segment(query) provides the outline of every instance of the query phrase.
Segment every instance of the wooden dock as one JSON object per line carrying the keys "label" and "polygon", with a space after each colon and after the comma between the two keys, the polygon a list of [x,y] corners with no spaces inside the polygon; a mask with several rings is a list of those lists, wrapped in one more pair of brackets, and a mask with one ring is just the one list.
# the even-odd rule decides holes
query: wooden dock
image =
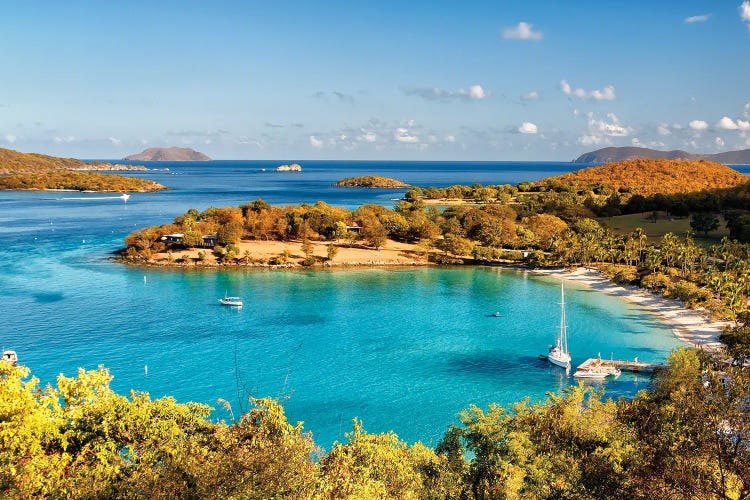
{"label": "wooden dock", "polygon": [[666,368],[665,364],[646,363],[637,360],[637,358],[631,361],[629,360],[610,360],[599,358],[589,358],[578,367],[585,369],[588,367],[597,365],[615,368],[623,371],[636,372],[652,372],[657,369]]}

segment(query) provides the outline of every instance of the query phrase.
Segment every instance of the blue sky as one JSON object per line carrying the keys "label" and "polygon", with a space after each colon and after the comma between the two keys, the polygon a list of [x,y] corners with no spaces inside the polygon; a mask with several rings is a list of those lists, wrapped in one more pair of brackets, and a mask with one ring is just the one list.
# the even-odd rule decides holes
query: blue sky
{"label": "blue sky", "polygon": [[0,147],[84,158],[119,158],[151,146],[188,146],[222,159],[568,160],[595,148],[630,145],[704,152],[750,148],[750,1],[612,2],[592,1],[460,2],[423,1],[259,2],[202,1],[100,2],[8,0],[0,17]]}

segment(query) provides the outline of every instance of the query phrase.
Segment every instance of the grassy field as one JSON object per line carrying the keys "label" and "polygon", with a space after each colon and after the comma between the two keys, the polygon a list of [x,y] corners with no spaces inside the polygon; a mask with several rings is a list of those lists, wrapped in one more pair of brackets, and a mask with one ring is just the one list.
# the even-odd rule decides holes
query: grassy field
{"label": "grassy field", "polygon": [[[690,217],[680,218],[671,217],[664,212],[658,212],[659,216],[655,223],[648,219],[651,212],[632,214],[599,219],[600,223],[608,227],[618,234],[624,234],[632,232],[635,228],[640,227],[644,230],[650,241],[657,241],[665,234],[669,232],[679,235],[683,235],[690,230]],[[721,238],[728,235],[723,218],[719,216],[720,223],[718,229],[709,233],[705,237],[702,232],[695,235],[696,241],[711,244],[718,242]]]}

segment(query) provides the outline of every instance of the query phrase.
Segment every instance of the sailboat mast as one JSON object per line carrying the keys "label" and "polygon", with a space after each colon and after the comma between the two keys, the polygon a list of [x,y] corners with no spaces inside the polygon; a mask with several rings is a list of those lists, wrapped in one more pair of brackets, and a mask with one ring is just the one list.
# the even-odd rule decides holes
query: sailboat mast
{"label": "sailboat mast", "polygon": [[566,353],[568,352],[567,337],[567,329],[565,311],[564,288],[564,282],[565,281],[561,280],[561,314],[560,337],[558,342],[558,346]]}

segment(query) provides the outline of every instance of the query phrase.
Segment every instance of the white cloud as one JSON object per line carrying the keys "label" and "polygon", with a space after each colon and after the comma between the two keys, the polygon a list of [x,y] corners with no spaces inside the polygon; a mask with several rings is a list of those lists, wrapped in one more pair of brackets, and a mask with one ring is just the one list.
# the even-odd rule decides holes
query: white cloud
{"label": "white cloud", "polygon": [[400,127],[396,129],[394,134],[394,138],[397,142],[404,143],[419,143],[419,137],[411,134],[408,128]]}
{"label": "white cloud", "polygon": [[711,16],[713,14],[709,13],[708,14],[698,15],[688,17],[684,19],[685,24],[686,23],[698,23],[707,21]]}
{"label": "white cloud", "polygon": [[508,39],[533,40],[541,40],[544,34],[540,31],[533,31],[533,25],[525,22],[520,22],[517,26],[505,28],[502,34],[503,38]]}
{"label": "white cloud", "polygon": [[730,118],[726,116],[723,116],[719,121],[716,126],[719,128],[727,130],[736,130],[738,129],[738,125]]}
{"label": "white cloud", "polygon": [[522,134],[537,134],[538,130],[538,126],[533,123],[529,122],[523,122],[518,128],[518,132]]}
{"label": "white cloud", "polygon": [[60,144],[61,143],[70,143],[75,142],[76,138],[74,136],[70,135],[69,136],[59,137],[55,137],[53,138],[53,142]]}
{"label": "white cloud", "polygon": [[16,142],[18,138],[15,135],[11,134],[6,134],[4,138],[6,142],[12,144]]}
{"label": "white cloud", "polygon": [[453,135],[446,135],[444,139],[446,143],[454,143],[456,140],[455,136]]}
{"label": "white cloud", "polygon": [[482,85],[472,85],[469,89],[469,97],[476,100],[480,100],[485,98],[486,94],[484,90],[481,86]]}
{"label": "white cloud", "polygon": [[316,149],[320,149],[324,147],[324,142],[313,135],[309,135],[309,141],[311,146]]}
{"label": "white cloud", "polygon": [[745,0],[739,7],[740,15],[741,20],[750,23],[750,1]]}
{"label": "white cloud", "polygon": [[520,96],[521,100],[525,101],[529,101],[538,100],[540,97],[539,93],[535,90],[530,92],[529,92]]}
{"label": "white cloud", "polygon": [[702,120],[694,120],[689,123],[689,127],[693,130],[699,131],[706,130],[708,127],[708,123]]}
{"label": "white cloud", "polygon": [[420,97],[426,100],[437,100],[446,101],[455,99],[458,100],[484,100],[489,94],[480,84],[470,85],[468,89],[449,90],[436,87],[428,88],[415,88],[405,89],[404,92],[407,95]]}
{"label": "white cloud", "polygon": [[356,137],[359,141],[369,143],[373,143],[377,141],[377,134],[373,132],[364,130],[365,129],[361,129],[362,134]]}
{"label": "white cloud", "polygon": [[578,143],[586,146],[611,143],[610,137],[625,137],[632,133],[632,128],[623,125],[615,114],[611,113],[607,114],[606,119],[598,120],[593,113],[589,113],[588,118],[588,131],[578,138]]}
{"label": "white cloud", "polygon": [[719,147],[723,147],[725,144],[724,140],[720,137],[717,136],[714,141],[716,146]]}
{"label": "white cloud", "polygon": [[612,100],[616,99],[615,87],[612,85],[606,86],[603,90],[596,89],[589,91],[587,91],[582,88],[572,88],[570,84],[565,80],[560,80],[560,88],[564,94],[582,98],[588,98],[596,100]]}
{"label": "white cloud", "polygon": [[661,123],[657,128],[657,133],[664,136],[667,135],[671,135],[671,131],[668,124]]}
{"label": "white cloud", "polygon": [[744,120],[738,119],[736,123],[737,123],[737,128],[742,131],[746,131],[750,130],[750,121],[746,121]]}
{"label": "white cloud", "polygon": [[109,142],[114,145],[116,146],[120,146],[122,143],[123,142],[119,139],[114,137],[108,137]]}

